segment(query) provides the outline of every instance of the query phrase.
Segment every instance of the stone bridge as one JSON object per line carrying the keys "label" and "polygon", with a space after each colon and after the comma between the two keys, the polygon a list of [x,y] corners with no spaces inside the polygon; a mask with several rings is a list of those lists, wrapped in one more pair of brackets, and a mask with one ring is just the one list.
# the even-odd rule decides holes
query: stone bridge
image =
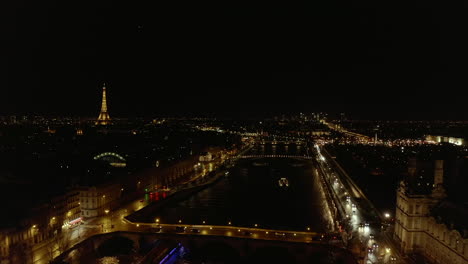
{"label": "stone bridge", "polygon": [[[71,248],[55,259],[53,263],[83,263],[83,257],[95,256],[96,258],[100,258],[98,251],[102,244],[115,239],[126,239],[133,242],[133,247],[135,252],[139,252],[143,246],[153,243],[157,240],[163,241],[167,244],[180,244],[194,254],[205,260],[219,261],[219,258],[226,258],[225,262],[222,261],[218,263],[245,263],[281,260],[285,263],[330,263],[331,259],[335,263],[355,264],[357,263],[349,252],[341,248],[331,245],[312,243],[289,242],[274,240],[266,240],[232,237],[226,237],[191,234],[143,233],[138,232],[118,232],[97,235],[89,238]],[[141,264],[152,263],[153,259],[147,258],[142,258]]]}
{"label": "stone bridge", "polygon": [[293,155],[244,155],[237,157],[242,159],[253,158],[288,158],[305,159],[311,159],[313,158],[309,156]]}

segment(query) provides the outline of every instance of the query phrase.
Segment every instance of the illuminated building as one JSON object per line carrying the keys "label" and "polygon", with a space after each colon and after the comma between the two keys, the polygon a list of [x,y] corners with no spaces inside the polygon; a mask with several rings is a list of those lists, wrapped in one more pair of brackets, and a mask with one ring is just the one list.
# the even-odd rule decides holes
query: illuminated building
{"label": "illuminated building", "polygon": [[105,125],[110,124],[110,119],[111,121],[109,114],[108,115],[106,96],[106,88],[104,83],[103,87],[102,98],[102,102],[101,109],[100,113],[96,122],[96,125]]}
{"label": "illuminated building", "polygon": [[27,214],[23,219],[19,219],[17,224],[13,227],[0,229],[0,263],[16,264],[31,263],[35,246],[46,241],[50,241],[58,236],[66,229],[74,227],[81,222],[79,198],[79,190],[73,189],[61,195],[53,197],[46,203],[41,204],[28,210]]}
{"label": "illuminated building", "polygon": [[212,161],[212,154],[209,152],[206,152],[202,153],[199,157],[199,161],[208,161],[206,162]]}
{"label": "illuminated building", "polygon": [[98,216],[105,215],[107,210],[111,210],[115,208],[119,205],[119,200],[121,196],[123,186],[118,183],[108,183],[95,186],[83,187],[80,192],[80,197],[81,213],[84,218],[90,218]]}
{"label": "illuminated building", "polygon": [[468,145],[465,141],[465,139],[456,137],[443,136],[431,135],[427,135],[426,137],[426,141],[434,142],[438,143],[442,143],[443,142],[452,144],[460,146],[464,146]]}
{"label": "illuminated building", "polygon": [[50,219],[54,218],[50,223],[62,228],[71,227],[75,223],[80,221],[81,213],[79,200],[79,196],[80,192],[76,189],[72,189],[64,194],[52,198],[50,206],[52,206],[50,214]]}
{"label": "illuminated building", "polygon": [[402,181],[397,191],[397,203],[396,212],[395,237],[404,253],[418,253],[428,258],[435,263],[448,263],[457,264],[468,263],[468,233],[466,220],[467,216],[463,209],[448,201],[443,184],[444,172],[444,160],[436,160],[433,167],[434,175],[434,180],[433,184],[427,183],[427,189],[420,188],[423,184],[417,181],[411,181],[411,177],[417,178],[425,178],[421,176],[429,168],[426,166],[421,168],[417,163],[410,163],[408,173],[410,177],[410,181]]}

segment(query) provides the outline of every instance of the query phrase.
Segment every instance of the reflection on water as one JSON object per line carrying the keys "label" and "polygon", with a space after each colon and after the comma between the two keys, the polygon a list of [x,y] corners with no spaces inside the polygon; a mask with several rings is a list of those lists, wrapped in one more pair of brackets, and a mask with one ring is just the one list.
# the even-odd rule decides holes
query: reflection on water
{"label": "reflection on water", "polygon": [[93,259],[95,260],[89,259],[87,259],[78,263],[85,263],[92,264],[90,263],[101,264],[128,264],[139,263],[143,256],[137,254],[135,255],[128,255],[110,256],[106,256],[101,258]]}
{"label": "reflection on water", "polygon": [[[326,231],[330,228],[329,218],[326,214],[326,205],[323,199],[318,179],[313,172],[313,166],[310,160],[304,160],[281,158],[263,158],[243,160],[239,161],[231,170],[229,177],[225,177],[214,185],[203,190],[183,201],[170,204],[146,220],[151,221],[156,218],[160,218],[162,223],[176,223],[180,221],[184,224],[201,224],[205,220],[207,224],[226,225],[230,222],[235,226],[247,226],[252,227],[257,224],[261,227],[291,230],[305,230],[309,227],[314,231]],[[288,146],[286,154],[284,146],[277,145],[277,154],[301,155],[304,150],[293,145]],[[271,154],[272,146],[266,145],[261,147],[254,148],[250,154]],[[280,186],[278,183],[281,178],[287,178],[288,186]]]}
{"label": "reflection on water", "polygon": [[261,154],[270,155],[302,155],[306,154],[306,150],[304,146],[300,145],[292,144],[285,144],[280,143],[276,144],[259,144],[254,146],[246,155],[263,155]]}
{"label": "reflection on water", "polygon": [[102,264],[119,264],[120,262],[118,258],[114,256],[110,256],[112,257],[104,257],[100,259],[99,258],[99,263]]}

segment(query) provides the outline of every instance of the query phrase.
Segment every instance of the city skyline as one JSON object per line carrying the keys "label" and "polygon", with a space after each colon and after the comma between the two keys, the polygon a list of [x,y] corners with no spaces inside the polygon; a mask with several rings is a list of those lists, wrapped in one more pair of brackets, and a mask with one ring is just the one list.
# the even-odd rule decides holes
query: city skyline
{"label": "city skyline", "polygon": [[399,4],[391,2],[323,1],[282,2],[234,1],[54,1],[0,1],[0,136],[0,199],[3,211],[0,221],[0,264],[131,263],[208,263],[423,264],[468,264],[468,112],[466,106],[468,43],[464,37],[467,7],[449,3]]}
{"label": "city skyline", "polygon": [[[384,100],[380,100],[372,102],[362,103],[361,99],[350,102],[334,102],[327,105],[320,104],[309,107],[300,104],[304,97],[294,102],[300,105],[289,105],[284,98],[270,101],[279,104],[284,103],[285,108],[276,108],[271,105],[255,104],[249,104],[249,100],[244,100],[236,107],[225,106],[232,102],[210,102],[212,108],[182,105],[180,102],[172,105],[172,108],[164,105],[152,109],[148,109],[142,105],[130,110],[128,106],[121,98],[117,98],[111,94],[110,98],[111,102],[112,114],[119,118],[130,118],[135,117],[139,118],[164,117],[204,117],[227,118],[268,118],[303,114],[326,113],[330,119],[341,119],[343,114],[347,120],[416,121],[467,121],[468,117],[463,110],[463,97],[458,97],[449,104],[444,103],[440,97],[417,99],[425,101],[427,105],[423,106],[414,103],[416,98],[405,98],[394,103]],[[3,105],[3,110],[0,114],[6,116],[17,115],[21,116],[70,117],[92,118],[96,112],[102,111],[102,94],[92,98],[96,104],[86,108],[63,110],[65,108],[51,108],[51,105],[41,106],[34,110],[23,109],[18,111],[7,110],[9,105]],[[314,100],[327,100],[331,98],[322,96]],[[140,101],[146,101],[147,97],[142,97]],[[123,105],[112,103],[113,100]],[[106,115],[108,110],[106,102]]]}

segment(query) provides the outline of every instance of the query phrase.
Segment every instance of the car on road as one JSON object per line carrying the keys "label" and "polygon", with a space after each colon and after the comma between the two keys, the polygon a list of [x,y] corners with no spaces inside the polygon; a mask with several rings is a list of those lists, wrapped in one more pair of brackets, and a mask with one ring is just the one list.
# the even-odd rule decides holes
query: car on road
{"label": "car on road", "polygon": [[175,231],[178,232],[185,232],[186,228],[185,226],[176,226]]}
{"label": "car on road", "polygon": [[278,236],[284,236],[287,235],[283,232],[275,232],[275,235]]}
{"label": "car on road", "polygon": [[364,226],[365,224],[365,227],[369,227],[369,222],[365,222]]}
{"label": "car on road", "polygon": [[386,252],[385,250],[380,250],[379,252],[378,259],[384,259]]}
{"label": "car on road", "polygon": [[360,223],[359,226],[359,228],[364,228],[364,224],[362,223]]}
{"label": "car on road", "polygon": [[154,227],[150,229],[150,232],[159,232],[163,229],[160,227]]}
{"label": "car on road", "polygon": [[252,232],[248,231],[244,231],[244,235],[248,236],[252,234]]}
{"label": "car on road", "polygon": [[190,232],[196,233],[200,233],[200,230],[196,228],[194,228],[190,230],[192,231]]}
{"label": "car on road", "polygon": [[369,239],[374,239],[374,235],[373,234],[369,234]]}
{"label": "car on road", "polygon": [[395,256],[391,256],[390,259],[392,261],[396,261],[396,257]]}
{"label": "car on road", "polygon": [[379,248],[378,247],[378,244],[377,243],[373,243],[372,247],[375,249]]}

